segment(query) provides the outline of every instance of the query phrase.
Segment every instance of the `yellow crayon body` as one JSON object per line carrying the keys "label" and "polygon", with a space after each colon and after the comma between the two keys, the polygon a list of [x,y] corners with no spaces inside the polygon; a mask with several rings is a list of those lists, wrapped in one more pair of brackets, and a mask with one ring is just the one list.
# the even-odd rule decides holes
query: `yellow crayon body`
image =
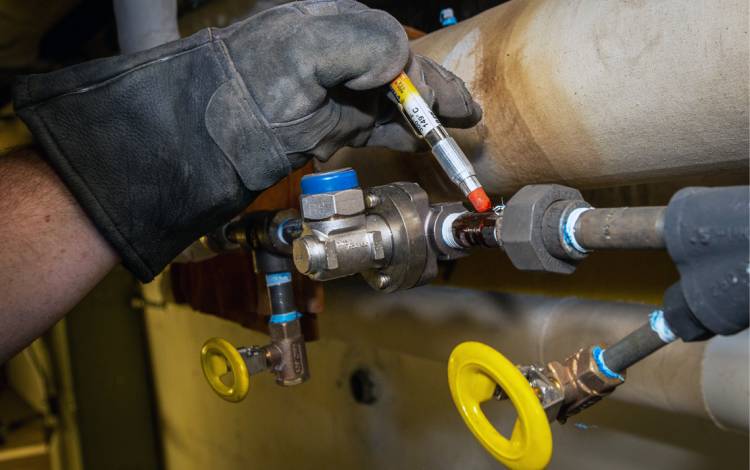
{"label": "yellow crayon body", "polygon": [[478,212],[485,212],[491,208],[491,202],[480,184],[473,167],[454,139],[447,132],[405,72],[401,72],[391,83],[390,87],[408,120],[411,122],[418,134],[426,140],[438,162],[448,176],[468,198]]}
{"label": "yellow crayon body", "polygon": [[430,131],[440,126],[439,122],[406,73],[403,72],[391,82],[391,88],[399,103],[403,108],[405,114],[415,127],[418,132],[422,137],[426,137]]}

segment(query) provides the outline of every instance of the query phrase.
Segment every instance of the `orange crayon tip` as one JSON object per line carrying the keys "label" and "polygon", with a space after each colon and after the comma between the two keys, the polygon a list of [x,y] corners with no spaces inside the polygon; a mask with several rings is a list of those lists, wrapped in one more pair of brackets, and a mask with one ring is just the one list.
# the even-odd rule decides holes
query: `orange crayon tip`
{"label": "orange crayon tip", "polygon": [[468,198],[471,203],[477,212],[488,212],[491,208],[491,202],[484,189],[480,187],[468,194]]}

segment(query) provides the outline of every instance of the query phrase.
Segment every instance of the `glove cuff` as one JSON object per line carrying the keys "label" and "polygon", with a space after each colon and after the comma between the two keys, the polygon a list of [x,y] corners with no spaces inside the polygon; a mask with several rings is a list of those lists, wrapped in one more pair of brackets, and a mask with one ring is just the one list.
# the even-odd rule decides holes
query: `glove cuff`
{"label": "glove cuff", "polygon": [[188,38],[137,54],[98,60],[48,74],[20,77],[14,90],[14,108],[31,130],[50,163],[104,236],[121,256],[124,265],[143,281],[150,281],[181,251],[195,240],[238,213],[261,191],[289,173],[291,166],[282,149],[228,57],[224,43],[213,37],[209,29]]}

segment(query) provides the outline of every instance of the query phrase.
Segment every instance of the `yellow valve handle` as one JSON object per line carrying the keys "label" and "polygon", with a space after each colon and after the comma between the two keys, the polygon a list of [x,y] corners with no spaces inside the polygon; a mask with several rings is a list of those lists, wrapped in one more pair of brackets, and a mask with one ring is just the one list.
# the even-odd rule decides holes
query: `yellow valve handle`
{"label": "yellow valve handle", "polygon": [[[476,342],[466,342],[457,346],[451,354],[448,366],[448,377],[451,394],[455,404],[466,425],[483,446],[493,457],[512,470],[533,470],[545,468],[549,463],[552,453],[552,437],[549,423],[539,399],[529,383],[516,366],[501,354],[487,345]],[[518,417],[509,440],[500,434],[489,421],[480,408],[481,403],[492,399],[497,384],[502,388],[515,407]]]}
{"label": "yellow valve handle", "polygon": [[[231,402],[239,402],[245,398],[249,389],[249,373],[244,360],[236,348],[226,340],[219,338],[211,338],[205,342],[201,350],[201,363],[203,374],[214,392],[224,399]],[[228,386],[221,378],[231,371],[233,375],[233,383]]]}

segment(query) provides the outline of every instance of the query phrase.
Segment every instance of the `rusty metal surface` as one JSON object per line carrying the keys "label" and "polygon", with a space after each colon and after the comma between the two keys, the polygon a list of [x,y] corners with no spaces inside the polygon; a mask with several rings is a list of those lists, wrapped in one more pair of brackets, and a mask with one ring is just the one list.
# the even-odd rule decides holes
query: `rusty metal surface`
{"label": "rusty metal surface", "polygon": [[[747,3],[739,0],[701,1],[624,2],[589,0],[559,2],[514,0],[452,27],[428,35],[412,43],[415,51],[432,57],[463,78],[484,109],[484,119],[475,129],[452,132],[473,163],[484,186],[494,194],[506,194],[525,184],[558,182],[582,189],[664,180],[693,175],[732,175],[746,180],[748,163],[748,72]],[[327,167],[355,165],[367,184],[398,180],[417,180],[433,195],[456,195],[429,155],[406,156],[380,150],[344,150],[331,160]]]}

